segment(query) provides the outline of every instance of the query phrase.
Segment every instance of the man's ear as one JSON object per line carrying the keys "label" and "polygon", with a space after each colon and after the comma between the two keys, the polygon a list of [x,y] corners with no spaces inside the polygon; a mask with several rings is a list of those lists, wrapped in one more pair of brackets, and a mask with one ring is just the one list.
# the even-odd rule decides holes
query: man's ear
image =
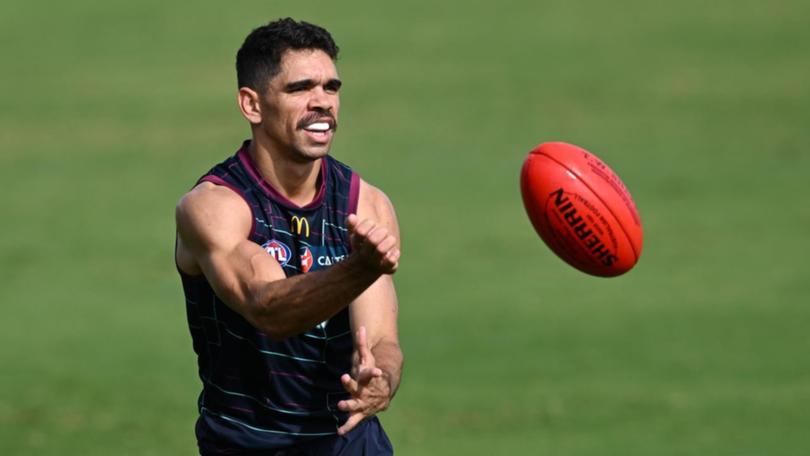
{"label": "man's ear", "polygon": [[247,87],[241,87],[238,92],[237,101],[241,112],[244,118],[252,124],[257,124],[261,123],[262,114],[261,112],[260,97],[257,92]]}

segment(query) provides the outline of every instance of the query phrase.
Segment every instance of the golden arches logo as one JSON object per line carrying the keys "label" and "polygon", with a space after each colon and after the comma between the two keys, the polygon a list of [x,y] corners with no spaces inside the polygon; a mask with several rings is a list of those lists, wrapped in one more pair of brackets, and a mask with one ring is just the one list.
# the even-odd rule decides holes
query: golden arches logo
{"label": "golden arches logo", "polygon": [[301,235],[303,230],[304,234],[305,232],[305,237],[309,237],[310,233],[310,229],[308,221],[305,217],[293,216],[290,221],[290,227],[296,234]]}

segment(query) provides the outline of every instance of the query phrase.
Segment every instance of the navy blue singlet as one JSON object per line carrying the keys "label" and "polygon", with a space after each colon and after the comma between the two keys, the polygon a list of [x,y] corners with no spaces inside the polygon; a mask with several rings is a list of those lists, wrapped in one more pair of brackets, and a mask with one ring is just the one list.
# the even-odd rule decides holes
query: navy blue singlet
{"label": "navy blue singlet", "polygon": [[[338,378],[350,370],[353,344],[347,309],[304,333],[279,342],[271,340],[218,298],[204,276],[191,276],[181,273],[186,300],[188,321],[203,387],[198,403],[200,415],[195,429],[202,454],[250,453],[256,451],[282,448],[323,436],[334,435],[347,416],[336,408],[337,401],[349,398]],[[277,260],[288,277],[324,268],[342,260],[351,252],[345,220],[348,214],[356,212],[360,177],[347,166],[328,156],[322,160],[319,192],[310,204],[300,207],[289,201],[263,180],[253,164],[247,150],[248,140],[235,155],[216,166],[200,179],[230,188],[246,201],[252,212],[253,224],[249,238]]]}

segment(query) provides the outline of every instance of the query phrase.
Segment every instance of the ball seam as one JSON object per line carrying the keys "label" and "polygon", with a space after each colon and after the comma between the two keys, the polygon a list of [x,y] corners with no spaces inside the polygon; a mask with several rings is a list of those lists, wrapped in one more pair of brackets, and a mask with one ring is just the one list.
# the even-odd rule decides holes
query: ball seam
{"label": "ball seam", "polygon": [[603,199],[579,174],[558,160],[542,151],[537,154],[542,155],[556,163],[577,177],[578,180],[590,190],[593,195],[597,198],[618,223],[633,252],[635,259],[634,263],[638,261],[640,257],[640,254],[637,250],[632,239],[623,225],[620,218],[616,216],[614,212],[611,208]]}

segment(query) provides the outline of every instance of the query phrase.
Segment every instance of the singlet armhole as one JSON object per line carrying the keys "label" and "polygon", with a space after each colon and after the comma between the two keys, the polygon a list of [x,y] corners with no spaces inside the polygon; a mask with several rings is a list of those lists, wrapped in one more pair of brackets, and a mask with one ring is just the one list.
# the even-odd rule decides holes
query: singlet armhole
{"label": "singlet armhole", "polygon": [[353,171],[351,177],[349,193],[348,206],[348,214],[356,214],[359,202],[360,177],[358,173]]}

